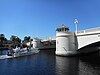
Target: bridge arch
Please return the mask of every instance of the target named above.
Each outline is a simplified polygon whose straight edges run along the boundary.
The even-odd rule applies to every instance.
[[[100,41],[100,28],[96,28],[94,29],[95,28],[91,29],[85,30],[79,32],[76,38],[77,38],[76,42],[77,40],[77,46],[78,48],[76,49],[80,49],[86,46],[96,43]]]
[[[77,50],[77,52],[81,53],[79,54],[83,53],[96,52],[98,52],[100,49],[99,50],[100,45],[100,41],[93,43],[85,46]]]

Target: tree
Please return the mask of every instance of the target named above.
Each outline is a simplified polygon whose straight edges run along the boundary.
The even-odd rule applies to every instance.
[[[15,46],[20,47],[21,41],[21,39],[17,36],[12,35],[10,39],[13,43],[13,47],[17,47]]]
[[[23,42],[22,40],[22,45],[25,49],[25,47],[31,47],[26,44],[29,42],[31,42],[31,37],[29,36],[25,36]]]
[[[25,43],[30,42],[30,36],[25,36],[23,42]]]
[[[0,46],[3,47],[4,42],[6,39],[4,34],[0,34]]]

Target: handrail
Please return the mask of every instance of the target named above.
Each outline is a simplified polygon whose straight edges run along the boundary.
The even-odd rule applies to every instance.
[[[78,34],[85,33],[93,32],[100,31],[100,27],[96,28],[93,28],[84,30],[78,31]]]

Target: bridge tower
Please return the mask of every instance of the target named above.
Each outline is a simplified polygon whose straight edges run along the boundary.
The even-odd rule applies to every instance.
[[[71,55],[76,54],[76,50],[75,41],[75,33],[73,32],[69,32],[69,27],[68,27],[64,25],[60,26],[56,29],[56,55],[67,56]]]
[[[33,48],[39,48],[40,44],[40,39],[36,38],[33,38],[32,44],[33,46]]]

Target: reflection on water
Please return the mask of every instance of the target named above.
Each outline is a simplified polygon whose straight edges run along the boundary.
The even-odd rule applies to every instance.
[[[100,54],[99,53],[95,53],[87,56],[84,56],[80,57],[79,62],[79,74],[82,75],[100,75]]]
[[[78,75],[78,58],[74,57],[62,57],[56,56],[56,71],[58,75]]]
[[[4,59],[0,60],[0,75],[100,75],[100,54],[96,53],[90,55],[77,57],[64,57],[56,56],[54,51],[49,51],[43,50],[42,52],[41,50],[39,54],[27,56],[15,58],[8,59]]]

